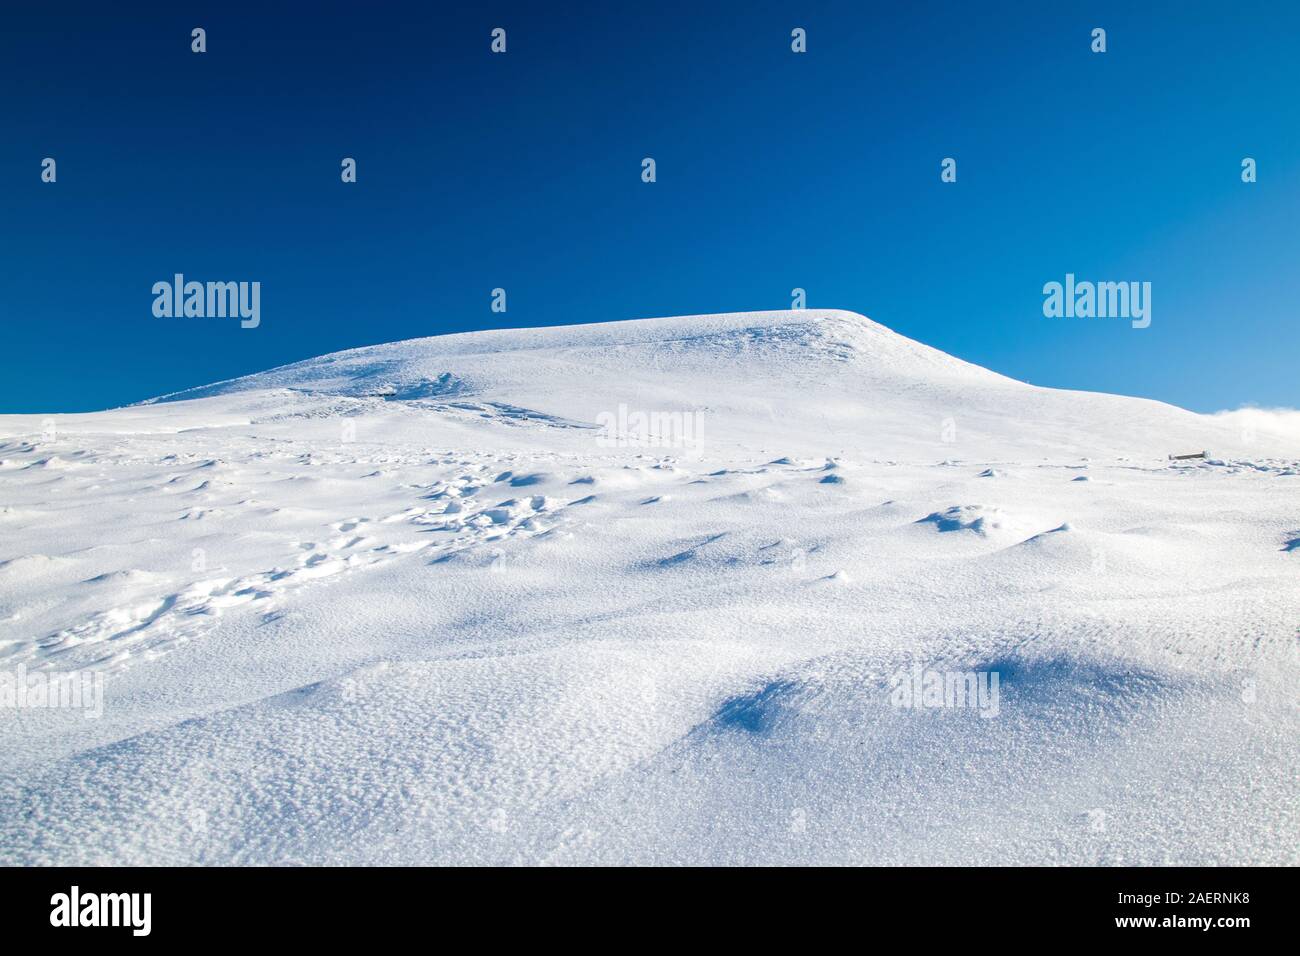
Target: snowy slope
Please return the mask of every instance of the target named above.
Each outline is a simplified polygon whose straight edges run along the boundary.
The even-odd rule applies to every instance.
[[[1295,862],[1300,525],[1294,440],[1152,401],[1027,386],[947,356],[848,312],[773,312],[466,334],[351,350],[120,410],[71,416],[0,416],[0,669],[105,674],[104,715],[0,707],[0,863],[556,862],[1208,863]],[[1000,675],[997,710],[898,707],[895,683],[912,670]],[[638,412],[692,417],[691,441],[663,446],[600,427]],[[1166,454],[1205,449],[1212,460],[1170,464]]]
[[[747,448],[775,430],[815,452],[824,452],[828,442],[866,455],[931,459],[946,432],[979,444],[983,454],[1122,454],[1151,458],[1173,452],[1202,450],[1208,440],[1223,454],[1245,453],[1240,428],[1157,402],[1032,387],[985,370],[908,339],[854,313],[785,311],[689,317],[443,336],[351,350],[167,397],[170,401],[279,388],[324,395],[506,404],[586,423],[624,403],[633,409],[702,410],[723,439],[742,440]]]

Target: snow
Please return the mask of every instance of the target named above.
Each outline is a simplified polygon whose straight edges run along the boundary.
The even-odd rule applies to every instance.
[[[716,315],[445,336],[347,351],[122,409],[82,415],[0,417],[0,671],[104,675],[104,713],[0,706],[0,863],[772,863],[1023,864],[1297,863],[1299,532],[1296,434],[1262,416],[1202,416],[1154,401],[1033,387],[962,362],[851,313],[810,311]],[[911,669],[999,675],[998,708],[896,707],[890,690]],[[633,436],[597,424],[640,413],[659,427]],[[1167,460],[1206,447],[1208,460]]]

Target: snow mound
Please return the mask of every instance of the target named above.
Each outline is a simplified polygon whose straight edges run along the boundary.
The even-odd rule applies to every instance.
[[[506,425],[588,427],[629,414],[699,415],[699,444],[714,435],[757,439],[776,422],[790,435],[802,437],[782,460],[789,462],[832,439],[864,456],[934,459],[951,455],[954,447],[994,457],[1029,451],[1051,455],[1125,455],[1162,459],[1173,448],[1208,445],[1256,458],[1268,444],[1252,435],[1249,446],[1231,421],[1198,415],[1154,401],[1035,387],[1017,382],[909,339],[856,313],[818,310],[720,314],[544,328],[463,333],[358,348],[155,399],[158,403],[286,390],[305,397],[430,405],[446,416],[486,418]]]
[[[940,533],[969,532],[982,537],[999,536],[1022,536],[1034,527],[1034,522],[1023,516],[1011,514],[999,508],[980,505],[956,505],[939,512],[933,512],[918,520],[917,524],[932,524]]]

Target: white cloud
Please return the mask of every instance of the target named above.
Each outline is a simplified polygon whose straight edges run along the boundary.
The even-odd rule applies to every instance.
[[[1258,433],[1267,433],[1293,440],[1300,441],[1300,409],[1282,408],[1266,408],[1250,406],[1244,406],[1234,410],[1226,410],[1213,413],[1210,417],[1244,431],[1252,430]]]

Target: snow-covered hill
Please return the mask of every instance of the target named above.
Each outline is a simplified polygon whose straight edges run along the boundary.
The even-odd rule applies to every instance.
[[[347,351],[118,410],[73,416],[0,416],[0,673],[104,675],[104,715],[0,705],[0,862],[732,862],[1031,863],[1295,862],[1300,525],[1297,450],[1285,437],[1151,401],[1033,387],[956,360],[851,313],[807,311],[706,316],[448,336]],[[981,694],[926,702],[934,678]],[[1205,449],[1210,460],[1170,463],[1166,455]]]
[[[750,446],[781,443],[824,453],[828,444],[872,457],[909,457],[931,461],[947,442],[979,446],[982,454],[1101,454],[1159,458],[1173,452],[1202,450],[1209,443],[1221,455],[1259,454],[1258,434],[1244,441],[1240,428],[1154,401],[1032,387],[948,356],[851,312],[786,311],[687,317],[442,336],[351,350],[163,398],[172,401],[280,388],[318,396],[370,397],[520,408],[531,414],[589,423],[623,403],[632,409],[703,413],[719,440]]]

